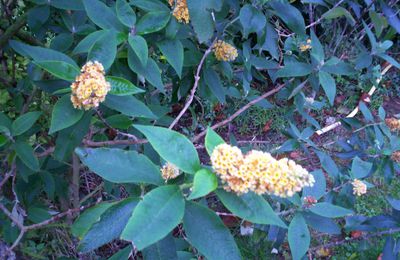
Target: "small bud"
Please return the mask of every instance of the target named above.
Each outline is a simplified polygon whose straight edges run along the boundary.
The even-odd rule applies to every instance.
[[[161,169],[162,178],[166,181],[173,179],[179,176],[180,174],[180,170],[174,165],[170,163],[166,163]]]

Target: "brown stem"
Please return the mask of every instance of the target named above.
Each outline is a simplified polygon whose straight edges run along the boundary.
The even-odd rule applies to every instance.
[[[211,53],[214,42],[210,45],[210,46],[205,52],[197,68],[196,74],[195,77],[195,81],[193,87],[192,87],[190,95],[187,100],[184,107],[180,112],[176,118],[174,120],[169,127],[169,129],[173,129],[173,128],[178,122],[187,110],[193,101],[194,97],[195,94],[198,87],[198,82],[199,84],[201,70],[205,61],[206,57]]]
[[[83,142],[86,146],[93,147],[99,147],[117,145],[128,145],[139,144],[143,144],[149,142],[145,139],[139,139],[135,140],[131,139],[126,139],[128,140],[119,140],[103,141],[97,142],[89,140],[84,140]]]
[[[380,231],[373,233],[369,233],[364,235],[360,237],[356,237],[346,238],[342,240],[336,241],[313,247],[308,250],[310,253],[313,252],[314,252],[321,248],[330,248],[355,241],[357,241],[374,237],[380,236],[397,233],[398,232],[400,232],[400,228],[395,228],[391,229]]]
[[[72,175],[71,186],[72,200],[72,204],[73,208],[79,208],[79,204],[80,200],[79,196],[80,170],[80,163],[79,159],[75,153],[73,153],[72,158]]]
[[[268,97],[278,92],[283,88],[289,83],[293,81],[293,79],[292,79],[287,82],[283,84],[280,85],[272,90],[269,91],[255,99],[250,102],[237,111],[232,115],[223,121],[220,122],[212,126],[211,129],[215,130],[215,129],[223,126],[227,124],[237,117],[242,113],[251,107],[267,97]],[[204,130],[204,131],[197,135],[191,140],[194,142],[198,142],[207,132],[207,130]]]
[[[7,44],[8,40],[12,38],[26,23],[27,15],[26,13],[17,18],[15,22],[5,30],[4,34],[0,37],[0,49],[4,49],[2,48]]]

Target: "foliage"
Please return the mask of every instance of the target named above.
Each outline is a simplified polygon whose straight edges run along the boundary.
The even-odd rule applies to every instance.
[[[326,257],[334,253],[329,249],[340,244],[340,251],[374,248],[386,259],[398,258],[400,196],[390,188],[397,183],[400,159],[400,144],[397,112],[384,109],[386,92],[392,97],[398,95],[398,87],[387,87],[385,72],[400,69],[398,60],[400,23],[394,1],[363,1],[209,0],[33,0],[1,2],[0,40],[0,147],[1,161],[0,188],[0,257],[2,241],[7,244],[6,254],[41,259],[66,256],[119,259],[187,259],[204,257],[210,259],[270,258],[274,254],[297,259]],[[327,130],[321,126],[332,124],[332,120],[340,120],[341,129]],[[377,239],[380,249],[361,241],[370,237]],[[224,143],[230,143],[233,152],[222,153]],[[382,203],[382,210],[369,209],[369,204]],[[346,117],[355,106],[357,114]],[[218,165],[209,158],[220,158]]]

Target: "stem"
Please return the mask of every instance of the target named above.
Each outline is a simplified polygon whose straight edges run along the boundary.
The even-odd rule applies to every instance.
[[[17,20],[9,27],[8,28],[0,38],[0,49],[4,49],[2,48],[7,44],[8,40],[14,36],[26,23],[27,15],[26,13],[17,18]]]
[[[73,208],[79,208],[80,203],[79,194],[80,173],[80,164],[79,159],[75,153],[73,153],[72,158],[72,175],[71,186],[72,200],[72,204]]]
[[[276,93],[283,88],[289,83],[293,81],[293,79],[292,79],[287,82],[283,84],[282,84],[275,88],[269,91],[257,98],[253,100],[235,112],[235,113],[225,120],[218,123],[212,126],[211,129],[215,130],[215,129],[225,125],[227,124],[237,117],[242,113],[251,107],[267,97],[268,97]],[[207,132],[207,130],[204,130],[204,131],[197,135],[191,140],[194,142],[198,142]]]
[[[196,74],[195,77],[195,81],[191,91],[190,95],[187,100],[184,107],[180,112],[179,114],[171,124],[169,127],[169,129],[173,129],[173,128],[178,122],[187,110],[193,101],[195,93],[197,89],[200,78],[201,69],[202,69],[204,63],[207,56],[211,53],[215,40],[213,42],[206,51],[203,56],[197,68]]]

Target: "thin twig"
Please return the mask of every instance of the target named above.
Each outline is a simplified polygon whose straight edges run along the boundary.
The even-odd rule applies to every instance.
[[[73,153],[72,156],[72,175],[71,182],[72,204],[73,208],[78,208],[80,204],[79,205],[80,200],[79,196],[80,178],[80,163],[79,159],[75,153]]]
[[[0,49],[1,49],[5,46],[9,39],[11,39],[26,23],[27,15],[26,13],[17,18],[17,20],[13,22],[13,24],[9,27],[7,29],[4,33],[0,38]]]
[[[370,238],[378,236],[380,236],[397,233],[398,232],[400,232],[400,228],[393,228],[395,229],[390,229],[377,232],[373,233],[366,234],[360,237],[356,237],[346,238],[342,240],[336,241],[313,247],[308,250],[310,252],[314,252],[321,248],[329,248],[338,246],[344,244],[352,242]]]
[[[145,139],[139,139],[135,140],[131,139],[126,139],[128,140],[117,140],[105,141],[101,141],[97,142],[89,140],[85,140],[84,139],[83,144],[90,147],[101,147],[105,146],[122,145],[126,145],[143,144],[149,142]]]
[[[289,83],[293,81],[293,79],[290,80],[283,84],[277,85],[279,86],[269,91],[255,99],[250,102],[237,111],[232,115],[223,121],[220,122],[212,126],[211,129],[215,130],[215,129],[223,126],[227,124],[237,117],[245,111],[262,100],[278,92],[283,88]],[[207,130],[204,130],[204,131],[197,135],[191,140],[194,142],[198,142],[207,132]]]
[[[0,203],[0,210],[21,230],[25,228],[23,224],[24,223],[22,223],[12,215],[12,214],[4,205]]]
[[[193,87],[192,87],[190,95],[187,100],[184,107],[180,112],[179,114],[170,125],[169,128],[169,129],[173,129],[173,128],[178,122],[187,110],[193,101],[198,85],[200,78],[200,74],[204,63],[207,56],[211,53],[214,43],[214,41],[205,52],[197,68],[196,74],[195,77],[195,81]]]
[[[15,172],[16,168],[15,163],[13,163],[11,167],[11,170],[10,171],[6,173],[4,177],[0,183],[0,191],[1,191],[6,182],[14,175],[15,175]]]
[[[377,88],[380,82],[382,77],[388,72],[393,65],[391,63],[384,68],[383,69],[381,73],[381,78],[377,79],[376,82],[371,88],[368,93],[368,97],[370,97],[373,95]],[[326,133],[336,128],[341,125],[341,122],[340,121],[329,125],[317,131],[316,132],[317,135],[321,135]],[[357,106],[351,113],[346,116],[346,118],[352,118],[358,113],[359,109],[358,104]]]

